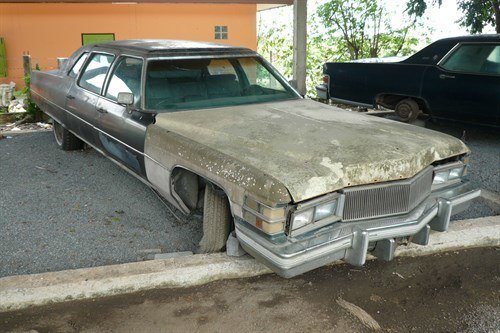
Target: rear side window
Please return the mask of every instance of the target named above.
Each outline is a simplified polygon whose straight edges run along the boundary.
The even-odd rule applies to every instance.
[[[73,78],[75,78],[78,74],[80,71],[84,63],[88,56],[88,53],[83,53],[78,60],[73,66],[69,72],[68,75]]]
[[[500,74],[500,45],[488,44],[466,44],[459,47],[441,66],[446,69],[452,71],[483,74]]]
[[[105,80],[108,71],[114,58],[114,55],[94,53],[91,57],[84,69],[79,81],[79,86],[85,89],[95,93],[99,94],[101,90]]]

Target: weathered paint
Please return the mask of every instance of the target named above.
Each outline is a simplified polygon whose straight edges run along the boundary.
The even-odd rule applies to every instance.
[[[145,145],[146,153],[168,167],[175,163],[196,170],[208,178],[215,177],[236,187],[241,187],[247,192],[272,204],[283,203],[288,197],[287,189],[294,201],[298,202],[325,194],[345,187],[410,178],[435,161],[466,153],[468,149],[461,141],[451,136],[423,128],[339,109],[309,100],[292,100],[290,101],[158,114],[155,125],[149,126]]]

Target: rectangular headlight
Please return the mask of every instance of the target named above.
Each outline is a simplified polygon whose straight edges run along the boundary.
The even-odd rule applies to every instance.
[[[454,162],[446,164],[435,167],[434,172],[433,185],[437,186],[441,185],[445,185],[446,183],[458,180],[465,175],[465,171],[466,165],[461,162]]]
[[[337,206],[337,200],[334,201],[319,205],[315,208],[314,219],[314,221],[318,221],[335,214]]]
[[[447,182],[449,178],[449,170],[445,170],[447,171],[436,172],[434,176],[433,184],[441,184]]]
[[[340,220],[342,201],[343,203],[343,196],[338,193],[333,193],[333,194],[303,203],[296,205],[296,210],[292,212],[287,229],[287,234],[293,236],[299,235],[308,231],[320,228],[327,225]]]
[[[297,212],[293,214],[292,223],[292,227],[295,231],[295,229],[299,229],[312,222],[314,214],[314,209],[309,209],[301,212]]]
[[[464,169],[463,165],[462,167],[454,168],[450,170],[448,179],[451,180],[461,178],[463,175]]]

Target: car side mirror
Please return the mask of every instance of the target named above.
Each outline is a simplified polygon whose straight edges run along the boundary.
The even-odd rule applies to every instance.
[[[134,96],[132,93],[128,92],[119,92],[117,98],[117,103],[122,105],[129,106],[133,105],[134,101]]]

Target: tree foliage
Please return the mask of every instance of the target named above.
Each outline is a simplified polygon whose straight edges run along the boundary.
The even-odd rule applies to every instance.
[[[496,32],[500,34],[500,0],[457,0],[458,7],[463,12],[463,16],[460,21],[460,24],[468,29],[473,34],[478,33],[482,33],[484,28],[489,25],[495,27]],[[407,5],[407,12],[411,15],[422,17],[426,11],[428,4],[436,6],[441,6],[443,0],[408,0]]]
[[[416,40],[408,41],[408,33],[415,21],[410,19],[410,24],[402,28],[393,29],[389,23],[388,15],[385,9],[379,1],[365,0],[330,0],[319,6],[317,12],[318,16],[326,28],[329,35],[333,36],[340,32],[340,37],[341,41],[345,46],[349,53],[349,59],[353,60],[357,59],[390,55],[400,55],[408,42],[416,42]]]
[[[315,85],[321,81],[322,75],[322,65],[329,61],[346,61],[369,57],[398,56],[411,54],[418,43],[418,38],[410,37],[412,26],[396,29],[392,29],[388,23],[388,13],[383,8],[369,0],[346,0],[345,3],[352,3],[354,6],[348,6],[337,0],[327,0],[315,11],[310,12],[308,21],[307,58],[307,78],[306,83],[308,96],[316,96]],[[260,21],[259,26],[258,51],[288,78],[292,78],[293,56],[293,27],[291,23],[282,23],[272,22],[266,26]],[[333,9],[337,10],[333,16],[339,19],[343,16],[350,19],[345,22],[341,21],[343,31],[331,25],[329,20]],[[291,16],[291,8],[277,8],[278,16]],[[361,7],[368,6],[368,10]],[[342,13],[337,11],[342,9]],[[376,25],[372,26],[373,21]]]

